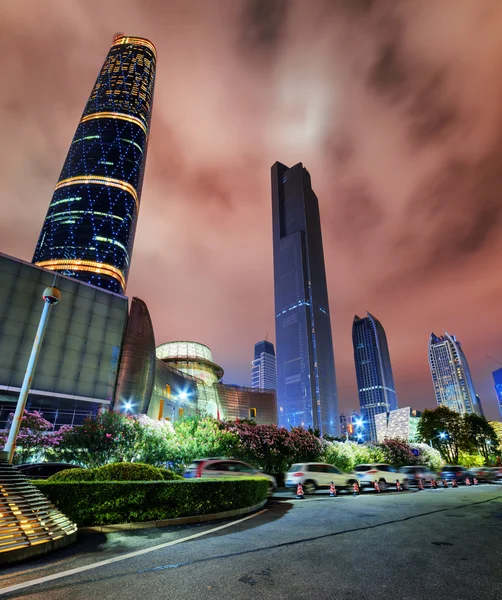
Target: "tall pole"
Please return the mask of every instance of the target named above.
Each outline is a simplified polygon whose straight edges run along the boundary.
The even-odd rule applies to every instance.
[[[50,312],[51,307],[58,303],[61,298],[61,293],[59,289],[55,287],[49,287],[44,290],[43,296],[44,302],[44,306],[31,352],[15,412],[4,451],[7,455],[8,462],[12,463],[13,458],[16,445],[16,441],[19,431],[23,414],[26,404],[40,350],[45,332]]]

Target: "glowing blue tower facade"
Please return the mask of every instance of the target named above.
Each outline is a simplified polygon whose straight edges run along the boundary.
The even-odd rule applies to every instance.
[[[153,102],[156,62],[156,49],[147,39],[118,34],[115,38],[91,93],[71,145],[44,222],[32,262],[47,269],[54,270],[117,293],[125,293],[132,252],[144,173]]]

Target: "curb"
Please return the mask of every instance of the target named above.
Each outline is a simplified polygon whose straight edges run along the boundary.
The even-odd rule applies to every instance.
[[[253,506],[216,513],[210,514],[152,521],[115,524],[78,528],[78,533],[107,533],[145,529],[178,525],[196,524],[228,518],[244,515],[254,512],[262,508],[266,504],[268,499],[266,499],[261,502]]]

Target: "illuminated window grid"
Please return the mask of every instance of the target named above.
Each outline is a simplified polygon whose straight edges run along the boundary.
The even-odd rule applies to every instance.
[[[96,176],[78,176],[72,177],[62,180],[56,185],[55,190],[72,185],[87,184],[95,184],[113,187],[121,189],[129,193],[134,198],[137,211],[139,211],[139,200],[137,192],[132,185],[124,181],[103,176]]]
[[[153,53],[156,58],[157,54],[156,49],[152,42],[146,39],[138,37],[127,37],[117,37],[115,43],[114,41],[113,46],[116,46],[124,44],[130,44],[143,46],[149,48]]]
[[[146,135],[148,135],[147,129],[145,125],[139,118],[129,115],[123,113],[113,112],[100,112],[87,115],[82,118],[80,122],[83,123],[91,120],[98,119],[103,119],[103,118],[124,120],[136,124],[143,130]]]
[[[62,270],[83,271],[106,275],[115,279],[121,284],[123,291],[126,287],[126,281],[122,271],[112,265],[107,264],[94,261],[75,259],[53,259],[44,261],[37,262],[34,264],[49,270]]]

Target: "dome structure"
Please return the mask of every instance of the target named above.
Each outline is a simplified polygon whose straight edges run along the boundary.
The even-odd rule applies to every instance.
[[[163,362],[172,367],[182,372],[195,377],[210,386],[219,381],[223,376],[224,371],[222,367],[213,362],[212,352],[208,346],[197,342],[189,341],[172,341],[159,345],[156,349],[156,357]]]

